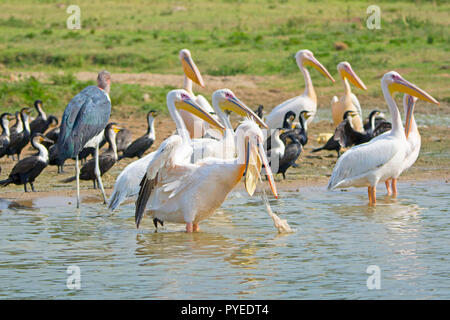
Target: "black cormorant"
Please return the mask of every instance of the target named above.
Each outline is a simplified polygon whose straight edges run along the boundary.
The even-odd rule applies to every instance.
[[[263,119],[263,109],[264,109],[263,105],[259,105],[256,111],[255,112],[260,119]]]
[[[125,128],[123,128],[117,133],[116,138],[117,148],[117,152],[122,152],[126,150],[131,144],[133,142],[132,138],[132,134],[131,131]]]
[[[141,158],[144,153],[151,147],[155,139],[154,118],[158,114],[152,110],[147,115],[148,128],[146,134],[132,142],[129,146],[123,153],[120,159],[125,158],[131,158],[136,157]]]
[[[0,125],[2,129],[2,132],[0,136],[0,158],[4,156],[5,155],[10,142],[10,137],[9,122],[10,118],[11,120],[12,114],[7,112],[0,115]]]
[[[55,116],[47,116],[45,112],[43,111],[42,106],[42,102],[41,100],[37,100],[34,102],[34,106],[37,112],[38,112],[38,116],[30,123],[30,128],[31,134],[36,133],[41,133],[43,134],[49,127],[52,124],[56,121],[56,125],[59,122]]]
[[[14,124],[10,128],[10,134],[21,133],[19,132],[23,131],[23,125],[22,120],[20,115],[20,111],[16,111],[15,114],[15,120],[16,120]]]
[[[33,183],[37,177],[48,164],[48,152],[46,148],[40,143],[47,140],[42,134],[37,133],[32,136],[31,143],[32,146],[40,152],[36,155],[30,156],[18,161],[14,167],[9,175],[8,179],[0,181],[0,186],[6,186],[11,183],[18,185],[23,184],[24,186],[24,191],[27,192],[26,184],[29,183],[33,192],[35,191]]]
[[[28,113],[31,109],[27,107],[21,109],[20,114],[21,120],[23,124],[23,129],[21,132],[11,133],[10,136],[10,143],[8,148],[5,154],[12,155],[14,160],[14,155],[17,155],[18,160],[20,160],[20,154],[23,148],[27,145],[30,140],[30,136],[29,117]]]

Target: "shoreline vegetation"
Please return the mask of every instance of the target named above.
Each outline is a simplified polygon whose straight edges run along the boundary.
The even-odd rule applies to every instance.
[[[160,113],[155,122],[156,140],[149,153],[173,132],[174,124],[167,115],[166,92],[183,86],[183,73],[177,56],[180,49],[188,47],[205,80],[206,88],[194,87],[194,92],[202,94],[209,100],[215,89],[229,88],[253,110],[261,103],[266,114],[279,103],[302,93],[304,89],[303,78],[295,63],[294,53],[303,48],[311,50],[337,80],[333,85],[313,69],[311,75],[318,98],[318,117],[309,127],[309,141],[297,162],[300,168],[289,168],[286,181],[277,176],[277,185],[281,190],[326,184],[336,161],[335,152],[310,153],[312,149],[321,145],[317,140],[320,133],[333,133],[330,104],[332,96],[342,94],[343,88],[335,66],[341,61],[349,61],[355,71],[368,87],[368,91],[352,90],[361,103],[364,116],[377,107],[390,118],[380,87],[381,75],[390,70],[395,70],[434,96],[441,104],[434,107],[418,101],[415,111],[422,139],[422,148],[417,163],[400,177],[400,181],[423,179],[448,181],[450,177],[450,144],[447,139],[449,131],[450,97],[449,22],[450,4],[445,1],[380,1],[382,30],[368,30],[366,24],[368,3],[361,1],[304,1],[300,11],[298,1],[255,0],[214,2],[199,0],[181,5],[174,2],[151,2],[79,1],[82,17],[80,30],[68,30],[65,23],[68,17],[66,4],[55,2],[39,4],[29,0],[20,3],[4,2],[0,5],[0,101],[1,112],[14,112],[25,106],[32,106],[35,99],[42,99],[45,112],[60,117],[69,100],[83,88],[94,83],[98,71],[105,68],[112,73],[112,120],[132,130],[134,139],[147,130],[143,116],[152,108]],[[69,159],[63,175],[56,175],[57,168],[49,165],[35,182],[36,193],[23,193],[23,187],[12,185],[0,189],[0,198],[15,199],[32,199],[59,194],[71,196],[75,195],[75,186],[59,182],[74,174],[74,163]],[[125,166],[136,159],[123,159],[103,176],[107,195],[111,193],[115,179]],[[0,160],[0,179],[4,179],[15,163],[5,157]],[[98,195],[91,182],[81,181],[82,194]],[[22,158],[34,152],[27,146],[23,151]],[[401,97],[396,95],[397,104],[401,106]],[[432,120],[423,122],[421,116]]]

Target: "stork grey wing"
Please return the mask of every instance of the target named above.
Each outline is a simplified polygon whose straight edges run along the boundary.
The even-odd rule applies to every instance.
[[[60,137],[58,144],[61,159],[72,158],[78,154],[89,140],[102,133],[108,122],[111,111],[111,103],[107,95],[102,90],[95,86],[89,86],[83,90],[76,96],[72,100],[67,106],[63,116],[61,128]]]

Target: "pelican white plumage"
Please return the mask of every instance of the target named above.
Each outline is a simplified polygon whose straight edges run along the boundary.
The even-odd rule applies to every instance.
[[[311,78],[306,66],[311,66],[315,68],[323,75],[328,78],[333,82],[336,82],[325,67],[316,59],[311,51],[307,50],[301,50],[296,53],[296,62],[304,77],[305,83],[305,90],[303,94],[285,101],[277,106],[266,116],[265,121],[270,129],[282,128],[285,115],[288,111],[293,111],[296,115],[296,120],[302,111],[309,111],[311,115],[306,122],[310,123],[313,119],[316,113],[317,107],[317,97],[312,83]]]
[[[416,161],[419,155],[420,150],[421,146],[421,138],[414,116],[414,112],[415,104],[418,99],[415,97],[405,94],[403,98],[403,103],[405,115],[405,134],[407,142],[407,149],[406,156],[403,163],[403,168],[399,175],[404,171],[411,167]],[[389,195],[397,196],[397,182],[398,176],[392,178],[385,181],[386,188]],[[392,191],[389,185],[389,180],[391,181]]]
[[[343,116],[346,111],[352,111],[356,112],[359,116],[352,117],[352,123],[353,127],[356,131],[363,132],[363,125],[362,121],[363,117],[361,107],[359,101],[355,95],[351,92],[350,83],[363,90],[367,90],[367,88],[360,78],[356,74],[353,70],[349,62],[344,61],[338,64],[337,69],[343,81],[344,87],[344,95],[340,99],[336,96],[333,97],[331,102],[332,116],[335,127],[336,127],[342,122]]]
[[[205,97],[201,95],[195,95],[192,90],[193,81],[194,82],[204,88],[205,84],[201,74],[193,59],[192,59],[190,51],[187,49],[183,49],[179,51],[179,56],[184,72],[184,88],[189,94],[194,101],[206,111],[213,115],[214,114],[214,110]],[[200,118],[190,113],[180,109],[180,114],[189,133],[191,138],[201,138],[205,136],[212,136],[217,138],[221,138],[221,134],[216,130],[212,130],[207,123]]]
[[[189,161],[192,154],[191,139],[178,110],[184,110],[197,116],[214,126],[222,130],[224,129],[224,126],[214,118],[206,111],[195,103],[187,91],[183,89],[171,90],[167,95],[167,106],[170,114],[176,125],[177,131],[183,139],[189,150],[184,153],[179,153],[180,157],[186,156]],[[109,200],[109,209],[113,210],[119,206],[124,201],[130,197],[135,196],[139,190],[139,184],[143,176],[148,165],[155,155],[155,151],[128,165],[119,175],[115,183],[113,192]]]
[[[392,177],[396,177],[401,173],[403,169],[408,147],[399,111],[393,98],[394,92],[402,92],[432,103],[439,104],[433,97],[416,86],[402,78],[397,72],[392,71],[385,74],[381,81],[381,85],[384,97],[388,105],[392,118],[392,130],[376,137],[367,143],[356,146],[347,151],[340,157],[335,166],[328,185],[328,190],[353,186],[356,187],[368,187],[369,204],[376,204],[376,186],[379,181],[384,181]]]
[[[191,140],[186,138],[191,144],[193,151],[191,155],[191,163],[206,157],[231,158],[235,156],[235,134],[227,116],[224,112],[232,111],[242,116],[248,116],[252,118],[263,127],[267,128],[264,122],[249,108],[240,100],[236,97],[232,91],[228,89],[221,89],[213,92],[213,104],[215,112],[220,119],[221,123],[225,124],[225,133],[222,139],[218,140],[210,139],[197,139]],[[116,181],[113,192],[110,198],[109,205],[110,210],[114,210],[124,201],[137,195],[139,191],[139,184],[145,174],[145,170],[150,162],[153,158],[154,152],[130,164],[121,172]],[[176,124],[177,128],[186,128],[182,119],[177,110],[171,110],[171,105],[168,100],[168,106],[170,113]],[[209,113],[209,118],[216,120]]]
[[[237,147],[237,157],[231,159],[207,158],[194,164],[184,162],[180,163],[175,157],[184,144],[181,138],[173,136],[165,140],[158,150],[147,168],[145,176],[142,181],[139,196],[136,202],[135,222],[138,228],[146,208],[153,219],[154,224],[166,222],[186,223],[186,232],[199,231],[198,223],[211,216],[217,208],[221,206],[226,197],[244,175],[246,188],[250,195],[253,195],[262,165],[265,167],[273,193],[277,198],[277,193],[273,177],[264,150],[262,143],[264,139],[263,133],[256,123],[251,120],[246,120],[236,129]]]

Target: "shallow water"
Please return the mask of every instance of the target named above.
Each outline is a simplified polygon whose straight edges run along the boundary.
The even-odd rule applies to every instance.
[[[249,198],[245,193],[233,192],[217,213],[201,224],[202,232],[195,234],[184,234],[182,225],[168,224],[156,234],[151,220],[145,217],[140,229],[136,230],[134,224],[134,207],[131,202],[112,215],[103,205],[87,202],[77,212],[72,198],[55,197],[30,201],[21,204],[0,200],[0,298],[71,298],[154,299],[158,298],[181,299],[411,299],[450,299],[450,264],[449,253],[450,235],[449,196],[450,186],[443,182],[399,183],[400,197],[396,200],[385,197],[383,188],[379,187],[379,202],[375,208],[367,207],[366,190],[361,189],[327,192],[323,187],[303,189],[298,192],[280,192],[280,200],[271,200],[272,210],[288,222],[295,232],[291,234],[278,235],[259,195]],[[365,271],[370,264],[380,267],[381,290],[368,290],[366,283],[369,274]],[[67,289],[67,266],[79,266],[81,273],[81,290]]]

